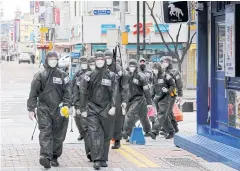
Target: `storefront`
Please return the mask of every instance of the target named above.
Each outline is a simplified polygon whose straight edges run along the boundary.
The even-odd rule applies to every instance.
[[[147,58],[150,62],[151,61],[150,57],[151,55],[155,55],[155,53],[160,51],[163,52],[167,52],[167,49],[165,45],[163,44],[159,44],[153,43],[155,44],[146,44],[145,47],[146,53],[149,54]],[[137,51],[137,45],[135,44],[128,44],[130,45],[126,45],[126,51],[129,58],[129,59],[134,58],[136,59]],[[100,51],[105,52],[107,49],[107,45],[105,44],[92,44],[91,46],[92,50],[92,54],[93,54],[98,51]],[[173,50],[174,50],[174,45],[172,44],[168,44],[169,48]],[[180,52],[183,46],[181,45],[183,44],[178,44],[178,49]],[[142,44],[141,43],[140,46],[140,50],[142,46]]]
[[[204,9],[199,11],[198,12],[197,28],[198,32],[197,37],[197,110],[197,135],[185,135],[180,133],[174,136],[174,144],[205,159],[212,162],[221,162],[240,171],[240,80],[239,75],[240,71],[238,68],[239,63],[238,55],[240,54],[237,46],[239,41],[238,31],[240,26],[238,18],[239,18],[240,5],[237,8],[234,21],[234,13],[231,8],[226,8],[227,4],[240,2],[222,1],[214,1],[210,2],[204,2]],[[210,121],[208,123],[208,110],[210,106]],[[208,85],[210,85],[210,94],[208,94]],[[208,98],[210,96],[210,105],[209,107]]]

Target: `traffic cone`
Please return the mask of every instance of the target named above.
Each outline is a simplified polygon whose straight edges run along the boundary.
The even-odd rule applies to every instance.
[[[179,123],[179,121],[183,121],[183,115],[182,111],[181,111],[176,103],[175,103],[173,107],[173,113],[175,118]]]

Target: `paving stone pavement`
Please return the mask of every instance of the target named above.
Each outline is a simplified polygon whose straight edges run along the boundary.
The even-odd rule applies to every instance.
[[[37,128],[33,141],[30,139],[36,122],[28,120],[26,105],[26,101],[28,97],[31,79],[38,69],[34,65],[24,64],[19,65],[19,64],[13,62],[1,65],[1,72],[5,74],[1,74],[1,85],[0,96],[1,106],[0,110],[1,114],[1,121],[0,125],[1,138],[0,140],[1,144],[0,149],[1,157],[1,171],[37,171],[44,170],[39,163],[39,151],[38,136],[39,132]],[[132,145],[123,141],[122,149],[116,150],[110,149],[109,160],[109,168],[103,168],[100,170],[125,171],[211,171],[205,166],[212,164],[188,152],[174,146],[173,140],[166,140],[162,137],[158,136],[156,141],[146,138],[146,145]],[[82,141],[77,141],[78,133],[74,122],[73,127],[74,132],[70,132],[71,120],[70,121],[66,139],[64,145],[63,154],[59,159],[60,167],[48,169],[51,171],[74,171],[93,170],[92,165],[85,156],[84,145]],[[196,134],[196,112],[184,113],[184,122],[179,122],[180,133]],[[201,165],[201,163],[205,163],[205,165]]]

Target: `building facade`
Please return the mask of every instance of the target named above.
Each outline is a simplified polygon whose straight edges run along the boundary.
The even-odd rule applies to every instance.
[[[70,42],[72,45],[72,50],[82,52],[82,48],[84,45],[86,54],[92,54],[97,51],[105,51],[107,48],[107,29],[115,29],[119,27],[119,1],[70,1]],[[126,52],[129,58],[136,58],[137,52],[137,7],[136,1],[125,1],[126,8],[125,23],[125,30],[128,34],[128,45],[126,45]],[[150,12],[146,4],[146,27],[145,50],[149,53],[148,57],[150,58],[155,55],[156,52],[167,52],[167,49],[161,38],[153,19],[150,15]],[[185,86],[191,88],[196,88],[196,54],[194,50],[195,45],[190,48],[191,52],[186,55],[186,59],[183,64],[183,74]],[[161,8],[161,2],[156,2],[154,10],[154,13],[158,14],[159,18],[157,18],[159,27],[168,46],[172,49],[174,48],[173,42],[169,36],[168,31],[173,38],[175,43],[176,36],[178,32],[179,25],[177,24],[172,25],[164,24],[160,24]],[[188,39],[188,26],[184,24],[179,35],[178,46],[178,52],[182,54],[182,50]],[[140,12],[139,14],[140,18],[139,22],[140,30],[140,50],[144,49],[142,45],[143,41],[143,3],[140,1]],[[153,2],[148,1],[149,5],[151,6]],[[191,28],[191,32],[195,32],[196,30]],[[191,58],[187,59],[190,54]],[[189,68],[185,67],[189,64]],[[192,76],[191,73],[195,73]]]
[[[240,3],[237,1],[200,1],[203,8],[198,11],[197,28],[198,35],[197,36],[197,70],[198,68],[197,77],[197,120],[196,135],[176,134],[174,138],[175,145],[191,152],[198,156],[203,158],[210,162],[221,162],[240,171],[240,168],[240,92],[240,71],[238,66],[239,62],[239,51],[237,47],[239,39],[238,32],[240,26],[238,18],[239,16]]]

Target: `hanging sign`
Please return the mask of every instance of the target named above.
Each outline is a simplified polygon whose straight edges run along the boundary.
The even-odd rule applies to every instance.
[[[230,5],[232,6],[226,9],[225,22],[225,34],[226,48],[225,65],[225,75],[229,77],[235,77],[236,74],[235,73],[235,36],[235,10],[234,6]]]

